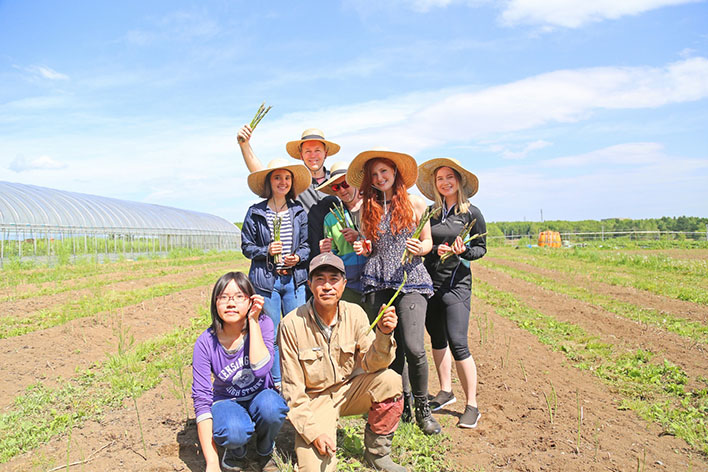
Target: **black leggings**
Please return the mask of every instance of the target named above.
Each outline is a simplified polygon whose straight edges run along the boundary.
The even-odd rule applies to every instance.
[[[426,315],[426,327],[431,339],[432,348],[437,350],[444,349],[449,345],[453,358],[457,361],[465,360],[471,356],[468,345],[468,332],[470,313],[470,297],[462,298],[452,292],[438,293],[429,300]]]
[[[390,368],[402,375],[404,367],[404,360],[407,360],[411,389],[414,396],[428,396],[428,366],[424,342],[427,301],[425,297],[418,293],[409,293],[407,294],[400,294],[394,303],[398,320],[398,324],[394,332],[394,337],[397,343],[396,356]],[[382,291],[374,292],[373,303],[378,311],[383,304],[387,304],[395,291],[391,289]]]

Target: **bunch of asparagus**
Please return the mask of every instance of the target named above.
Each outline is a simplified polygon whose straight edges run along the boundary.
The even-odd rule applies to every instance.
[[[374,330],[375,327],[382,317],[384,312],[390,307],[397,297],[405,284],[407,280],[407,273],[408,272],[404,271],[403,280],[397,290],[389,301],[380,311],[375,319],[370,326],[370,331]]]
[[[426,209],[422,216],[416,229],[412,235],[410,239],[418,239],[425,225],[432,217],[436,216],[441,209],[439,207],[432,210],[430,208],[426,208]],[[401,261],[402,264],[411,263],[413,259],[414,255],[406,249],[403,254]]]
[[[280,242],[280,231],[282,222],[282,218],[276,215],[273,222],[273,242]],[[281,260],[281,254],[275,254],[274,259],[275,265],[280,264]]]
[[[272,106],[265,107],[265,101],[260,106],[257,112],[251,121],[249,125],[252,132],[268,112],[272,107]],[[239,137],[239,141],[243,142],[243,139]]]
[[[473,219],[470,223],[465,226],[458,236],[463,240],[463,245],[467,244],[471,241],[486,235],[486,232],[481,234],[478,233],[473,235],[469,235],[476,222],[476,219]],[[443,254],[440,258],[441,263],[454,254],[452,251]]]
[[[357,230],[357,229],[348,223],[346,216],[346,211],[343,203],[334,203],[332,208],[329,211],[336,219],[342,228],[348,228],[352,229]]]

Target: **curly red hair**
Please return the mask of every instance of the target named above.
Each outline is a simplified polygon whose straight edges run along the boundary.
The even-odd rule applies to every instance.
[[[363,202],[361,212],[361,220],[365,237],[373,242],[379,240],[378,227],[384,212],[383,207],[378,198],[382,193],[373,187],[371,176],[371,167],[379,161],[397,171],[395,162],[385,158],[375,158],[366,162],[364,166],[364,174],[360,190],[363,195]],[[395,235],[403,230],[412,228],[415,221],[415,213],[404,183],[399,173],[396,172],[393,188],[393,195],[391,201],[392,218],[391,223],[391,230]]]

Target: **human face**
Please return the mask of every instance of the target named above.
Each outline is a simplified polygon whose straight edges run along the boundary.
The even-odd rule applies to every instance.
[[[435,185],[437,190],[444,199],[455,197],[456,199],[459,186],[459,182],[455,173],[450,167],[440,167],[435,174]]]
[[[386,192],[390,191],[394,186],[396,175],[396,170],[394,166],[391,166],[381,161],[377,161],[372,164],[370,174],[372,183],[379,191]]]
[[[355,198],[358,193],[358,189],[354,187],[347,184],[346,181],[345,176],[343,176],[334,182],[330,187],[340,199],[344,203],[351,203]]]
[[[226,324],[238,323],[246,318],[251,305],[249,297],[241,291],[235,281],[231,280],[219,295],[216,300],[217,313],[222,320]]]
[[[321,270],[317,270],[311,277],[308,283],[314,299],[316,306],[326,309],[331,309],[336,308],[337,304],[341,298],[346,285],[346,277],[338,270],[333,268],[331,269],[327,267]]]
[[[289,170],[283,169],[278,169],[273,172],[270,177],[270,181],[271,187],[273,191],[273,196],[278,196],[284,198],[290,190],[292,186],[292,175]]]
[[[319,141],[305,141],[301,146],[301,151],[300,149],[301,156],[305,165],[313,174],[322,169],[324,161],[326,157],[326,149],[323,143]]]

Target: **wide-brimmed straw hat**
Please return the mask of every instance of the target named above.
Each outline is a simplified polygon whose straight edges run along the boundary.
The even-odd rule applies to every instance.
[[[348,165],[346,162],[334,162],[330,168],[330,177],[318,187],[315,189],[321,192],[325,193],[329,195],[334,195],[337,193],[332,190],[330,186],[336,181],[341,178],[346,176]]]
[[[451,158],[435,158],[424,162],[418,168],[417,188],[430,200],[435,201],[435,173],[438,168],[443,167],[448,167],[458,172],[461,178],[460,186],[463,194],[466,198],[470,198],[477,193],[479,184],[477,176],[473,173],[465,169],[457,159]]]
[[[297,159],[301,159],[300,146],[307,141],[318,141],[323,143],[325,147],[327,156],[331,156],[337,153],[340,149],[340,145],[325,139],[324,134],[321,130],[314,128],[304,130],[300,140],[291,141],[286,144],[286,150],[289,155]]]
[[[414,158],[408,154],[392,151],[385,148],[375,148],[371,150],[362,152],[356,156],[349,166],[346,179],[349,184],[354,186],[360,188],[364,177],[364,165],[370,160],[376,158],[385,158],[391,160],[395,164],[397,171],[401,176],[406,187],[409,188],[415,184],[418,174],[418,170],[416,162]]]
[[[292,188],[296,197],[310,186],[312,182],[312,178],[309,170],[302,164],[292,164],[285,160],[279,158],[270,161],[265,169],[253,172],[249,175],[247,180],[249,188],[257,195],[265,199],[265,179],[270,172],[280,169],[284,169],[289,170],[292,174]]]

